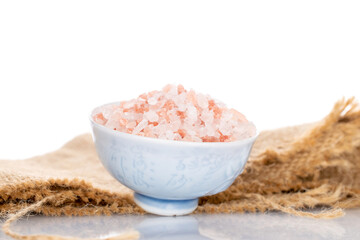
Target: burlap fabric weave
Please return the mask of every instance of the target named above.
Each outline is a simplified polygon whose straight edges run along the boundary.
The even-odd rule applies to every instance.
[[[196,213],[226,213],[276,210],[303,216],[330,218],[343,215],[343,208],[360,207],[360,109],[354,99],[338,101],[328,116],[321,121],[314,123],[262,132],[257,139],[249,160],[244,171],[226,191],[215,195],[201,198]],[[108,174],[99,161],[90,134],[85,134],[75,138],[56,151],[45,155],[17,161],[0,160],[0,215],[4,216],[26,209],[23,213],[30,211],[47,215],[93,215],[119,213],[140,214],[145,213],[134,204],[131,190],[122,185]],[[315,213],[307,210],[318,206],[325,211]]]

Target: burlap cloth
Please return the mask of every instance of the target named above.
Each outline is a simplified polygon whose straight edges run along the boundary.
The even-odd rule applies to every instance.
[[[196,213],[234,213],[276,210],[297,215],[313,217],[330,218],[342,216],[344,208],[360,207],[360,113],[359,106],[352,97],[349,101],[344,99],[336,103],[331,113],[320,122],[262,132],[255,143],[249,160],[244,171],[226,191],[215,195],[201,198]],[[75,138],[54,152],[24,160],[14,161],[0,160],[0,216],[12,214],[4,226],[5,232],[16,239],[58,239],[50,236],[37,236],[33,238],[17,234],[9,230],[10,222],[23,215],[30,212],[48,215],[93,215],[119,213],[124,214],[140,214],[145,213],[133,203],[132,192],[109,175],[98,159],[90,133]],[[324,209],[320,212],[306,211],[315,207]],[[136,237],[136,233],[118,238]]]

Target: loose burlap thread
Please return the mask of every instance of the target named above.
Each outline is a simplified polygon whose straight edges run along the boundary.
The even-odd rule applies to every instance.
[[[196,213],[230,213],[279,211],[299,216],[319,218],[332,218],[342,216],[345,208],[360,207],[360,112],[359,105],[354,98],[338,100],[331,112],[320,122],[261,132],[254,146],[244,171],[227,190],[218,194],[201,198]],[[143,210],[136,206],[133,201],[132,192],[109,175],[98,160],[90,133],[77,137],[55,152],[24,160],[12,161],[4,160],[0,161],[0,216],[8,218],[3,227],[4,232],[16,239],[75,239],[56,236],[24,236],[10,230],[10,224],[25,214],[32,213],[56,216],[61,215],[95,215],[119,213],[124,214],[144,214]],[[140,235],[136,232],[130,232],[110,239],[135,239]],[[307,211],[316,207],[323,211]]]

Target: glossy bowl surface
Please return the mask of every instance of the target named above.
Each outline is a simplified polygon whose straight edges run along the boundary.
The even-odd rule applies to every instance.
[[[231,142],[206,143],[175,141],[151,138],[134,135],[112,130],[94,122],[91,114],[90,119],[95,147],[102,163],[112,176],[126,186],[135,191],[135,202],[146,210],[156,214],[165,215],[182,215],[193,211],[197,205],[197,199],[202,196],[212,195],[223,191],[229,187],[244,168],[257,134],[253,137],[244,140]],[[160,212],[152,209],[160,209]]]

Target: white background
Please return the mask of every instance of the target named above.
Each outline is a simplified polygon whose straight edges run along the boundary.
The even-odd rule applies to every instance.
[[[0,159],[10,158],[15,159],[24,158],[54,150],[79,133],[90,132],[88,114],[95,106],[113,101],[130,99],[144,92],[162,88],[166,83],[181,83],[187,88],[209,94],[242,112],[257,125],[260,130],[319,120],[330,111],[334,102],[342,97],[360,96],[360,1],[289,1],[184,1],[48,1],[0,1]]]

